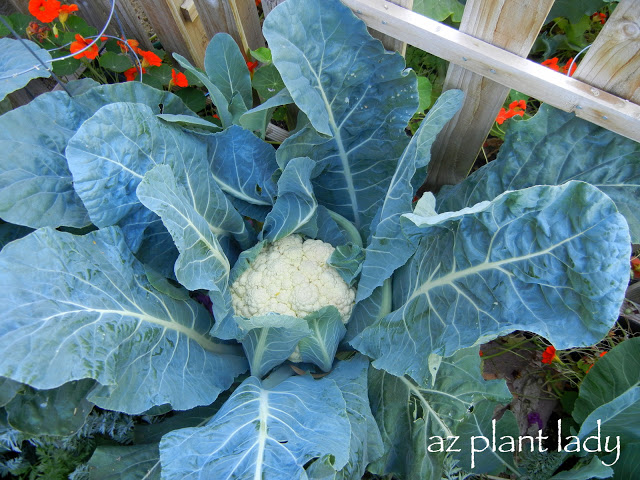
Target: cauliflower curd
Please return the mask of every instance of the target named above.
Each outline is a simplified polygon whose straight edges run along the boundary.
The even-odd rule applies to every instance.
[[[302,318],[323,307],[333,305],[340,311],[343,323],[347,323],[354,305],[355,289],[350,287],[327,261],[335,249],[329,244],[319,240],[309,239],[305,240],[299,235],[290,235],[269,245],[262,250],[247,270],[242,273],[231,286],[232,305],[236,313],[248,318],[273,312]]]

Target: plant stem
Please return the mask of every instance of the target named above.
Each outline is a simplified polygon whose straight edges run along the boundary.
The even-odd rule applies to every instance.
[[[509,347],[503,348],[503,350],[497,353],[491,355],[485,356],[482,357],[482,360],[485,360],[493,358],[502,355],[515,349],[531,341],[531,339],[525,339],[525,340]]]

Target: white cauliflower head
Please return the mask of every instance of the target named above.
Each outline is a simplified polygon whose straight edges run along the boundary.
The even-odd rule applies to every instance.
[[[347,323],[354,305],[355,289],[350,287],[327,261],[335,249],[329,244],[319,240],[308,239],[304,241],[301,235],[290,235],[265,247],[257,256],[249,268],[242,273],[231,286],[232,305],[236,313],[248,318],[273,312],[302,318],[326,306],[332,305],[336,307],[341,315],[343,323]]]

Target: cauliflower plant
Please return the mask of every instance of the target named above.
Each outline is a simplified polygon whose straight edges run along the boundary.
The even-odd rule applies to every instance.
[[[354,305],[355,290],[346,283],[335,269],[326,263],[335,249],[331,245],[320,240],[309,239],[303,240],[302,235],[289,235],[265,247],[256,258],[247,270],[242,273],[231,286],[231,292],[233,307],[236,313],[248,318],[273,312],[303,318],[325,306],[334,305],[341,314],[343,323],[347,323]]]

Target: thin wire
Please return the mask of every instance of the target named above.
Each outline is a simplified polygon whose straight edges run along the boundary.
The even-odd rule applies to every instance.
[[[129,43],[125,32],[117,11],[115,11],[115,18],[121,35],[121,39],[127,47],[135,60],[136,61],[139,74],[139,79],[142,83],[143,70],[141,69],[143,68],[138,56],[135,52],[133,48]]]
[[[104,36],[104,33],[108,27],[114,15],[116,0],[111,0],[111,8],[109,16],[101,31],[92,42],[88,44],[83,48],[72,54],[45,61],[47,63],[51,63],[71,58],[87,50],[97,43],[100,37]],[[26,70],[13,75],[0,77],[0,80],[11,78],[21,75],[40,68],[39,64],[32,67]],[[0,16],[4,24],[8,26],[11,30],[11,27],[7,25],[6,21]],[[53,74],[45,64],[45,68]],[[24,41],[18,35],[17,39]],[[42,63],[42,59],[38,59],[40,63]],[[35,56],[35,53],[31,53]],[[65,91],[69,92],[65,88]]]
[[[579,57],[587,50],[591,47],[591,44],[585,47],[574,56],[571,61],[567,69],[567,73],[566,74],[567,76],[571,76],[571,70]]]
[[[18,33],[14,30],[12,25],[11,25],[0,15],[0,20],[11,32],[20,43],[25,48],[34,56],[39,63],[55,80],[66,93],[71,97],[73,97],[71,93],[61,81],[57,75],[53,71],[50,67],[46,65],[44,61],[31,49],[24,39],[20,37]],[[10,76],[0,77],[0,80],[7,78],[13,78],[18,76],[23,73],[11,75]],[[36,69],[39,70],[41,66],[37,65],[29,71]]]

